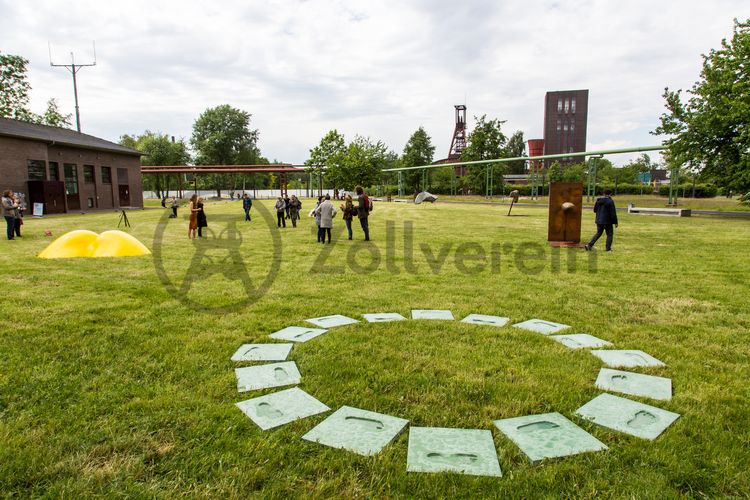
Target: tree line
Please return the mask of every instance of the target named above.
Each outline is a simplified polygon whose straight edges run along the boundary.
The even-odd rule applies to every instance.
[[[704,55],[700,78],[687,93],[689,99],[683,100],[682,91],[665,89],[664,96],[667,111],[660,116],[660,124],[652,133],[667,136],[665,155],[668,169],[682,178],[717,185],[723,193],[750,192],[750,20],[743,22],[735,20],[732,38],[721,42],[721,47]],[[195,121],[189,143],[182,139],[175,141],[165,134],[146,131],[139,135],[122,135],[120,142],[143,152],[142,165],[225,164],[267,164],[271,162],[260,154],[257,144],[259,131],[250,127],[251,114],[226,104],[205,110]],[[383,141],[357,135],[350,141],[333,128],[311,150],[306,163],[308,172],[316,175],[328,188],[349,190],[358,184],[367,187],[386,186],[389,195],[398,187],[397,175],[382,170],[397,167],[415,167],[433,164],[436,147],[422,126],[409,136],[401,155],[389,149]],[[503,174],[525,174],[525,161],[466,166],[466,175],[456,179],[453,167],[405,171],[401,175],[402,186],[408,195],[427,189],[436,192],[470,192],[485,194],[491,168],[495,186],[499,188]],[[44,114],[33,113],[28,107],[30,86],[26,78],[27,59],[0,53],[0,116],[55,126],[70,127],[70,115],[62,115],[55,100],[50,98]],[[461,161],[471,161],[525,156],[524,132],[516,131],[508,138],[503,131],[504,120],[477,116],[461,156]],[[255,189],[278,188],[278,177],[272,174],[214,174],[179,180],[199,189]],[[639,183],[642,174],[658,166],[645,154],[619,169],[607,160],[600,160],[597,178],[603,182],[626,185]],[[545,173],[547,180],[584,180],[587,167],[577,164],[563,168],[556,164]],[[177,188],[179,179],[162,174],[144,177],[144,189],[158,192]],[[309,177],[302,174],[290,176],[290,187],[302,187]]]

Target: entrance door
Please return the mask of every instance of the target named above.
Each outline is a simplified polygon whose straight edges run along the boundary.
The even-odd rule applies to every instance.
[[[44,214],[65,213],[65,184],[61,181],[28,181],[29,189],[29,204],[33,207],[33,203],[44,203]]]
[[[119,185],[119,205],[122,207],[130,206],[130,202],[129,185]]]
[[[118,182],[119,192],[119,203],[120,207],[130,206],[129,180],[128,175],[128,170],[125,168],[118,168],[117,171]]]

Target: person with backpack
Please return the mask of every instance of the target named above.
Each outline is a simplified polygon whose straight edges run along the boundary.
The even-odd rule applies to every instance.
[[[297,195],[292,195],[290,200],[289,207],[290,217],[293,225],[296,229],[296,224],[299,217],[300,211],[302,207],[301,201],[295,196]]]
[[[357,210],[360,223],[365,236],[365,241],[370,241],[369,232],[369,224],[368,217],[373,208],[372,203],[368,196],[366,195],[362,186],[356,186],[355,191],[358,196],[358,205]]]
[[[285,217],[286,219],[290,219],[290,206],[291,200],[289,196],[285,194],[284,198],[285,206]]]
[[[353,236],[352,227],[352,221],[355,215],[357,215],[357,209],[354,207],[352,197],[350,194],[346,194],[344,203],[340,205],[342,212],[342,217],[345,222],[348,233],[348,239],[352,240]]]
[[[252,200],[247,193],[244,194],[243,203],[243,207],[245,214],[245,221],[251,221],[250,212],[250,211],[252,207]]]

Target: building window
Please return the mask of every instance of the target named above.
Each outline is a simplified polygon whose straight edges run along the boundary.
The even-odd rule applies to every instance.
[[[111,167],[106,166],[102,166],[101,169],[102,184],[112,184]]]
[[[64,163],[64,173],[66,192],[68,194],[77,194],[78,192],[77,164],[72,164]]]
[[[28,180],[35,181],[42,180],[46,180],[46,166],[44,160],[27,160],[28,176]]]
[[[570,150],[567,152],[572,153],[574,152],[574,150],[573,146],[570,146],[569,149]]]
[[[562,98],[558,98],[557,110],[559,114],[562,110]]]
[[[129,184],[128,175],[128,170],[125,168],[118,168],[117,170],[118,182],[119,185],[127,185]]]
[[[564,124],[564,131],[566,131],[567,133],[568,129],[568,123],[567,120]]]
[[[557,119],[556,128],[557,132],[560,132],[561,128],[561,120],[559,119]]]
[[[94,199],[89,197],[88,199],[87,197],[87,208],[94,208]]]
[[[571,101],[571,112],[574,113],[576,112],[576,99],[574,96]]]
[[[566,113],[568,113],[569,109],[569,99],[566,98],[565,100],[564,111]]]
[[[50,162],[48,163],[49,171],[49,179],[52,181],[59,181],[60,179],[58,167],[58,163],[56,162]]]
[[[570,131],[573,132],[575,131],[575,124],[576,123],[572,122],[570,124]]]
[[[94,175],[94,165],[84,165],[83,168],[84,178],[84,182],[87,183],[93,183],[95,182]]]

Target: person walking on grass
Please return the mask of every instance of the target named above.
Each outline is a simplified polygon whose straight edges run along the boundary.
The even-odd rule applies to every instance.
[[[333,219],[337,212],[333,204],[332,204],[330,195],[326,194],[324,200],[316,209],[320,217],[319,235],[318,239],[320,243],[325,243],[325,236],[327,235],[329,245],[331,242],[331,234]]]
[[[197,205],[198,210],[197,215],[197,223],[198,237],[201,238],[205,237],[203,234],[202,229],[207,227],[207,219],[204,210],[204,200],[201,196],[197,200]]]
[[[611,197],[611,190],[605,188],[604,196],[597,199],[594,206],[593,210],[596,214],[595,221],[597,228],[597,232],[584,247],[587,251],[591,251],[597,241],[605,231],[606,233],[606,242],[605,247],[607,252],[612,251],[613,235],[614,231],[613,227],[618,227],[618,219],[615,204]]]
[[[196,237],[198,211],[197,202],[198,198],[197,194],[193,194],[190,199],[188,207],[190,211],[189,216],[189,224],[188,235],[189,239],[195,239]]]
[[[169,218],[177,218],[177,210],[179,206],[179,203],[176,196],[171,197],[171,204],[172,214]]]
[[[6,234],[8,240],[14,240],[15,224],[15,214],[18,207],[17,203],[14,201],[13,192],[10,190],[6,190],[2,196],[2,213],[6,221],[7,227]]]
[[[355,191],[358,196],[358,208],[357,206],[358,217],[365,237],[365,241],[370,241],[369,232],[369,223],[368,219],[370,211],[373,209],[369,198],[364,191],[363,186],[356,186]]]
[[[286,219],[290,219],[290,205],[291,201],[289,196],[285,194],[284,198],[285,206],[285,217]]]
[[[345,222],[348,233],[348,239],[352,240],[353,236],[352,227],[352,222],[353,218],[357,215],[357,209],[354,207],[352,198],[350,194],[346,194],[344,202],[340,207],[342,211],[342,217]]]
[[[279,196],[275,205],[277,216],[277,227],[280,228],[282,227],[282,223],[284,228],[286,227],[285,218],[285,214],[286,204],[282,197]]]
[[[243,207],[245,214],[245,221],[251,221],[250,212],[250,211],[252,207],[252,200],[247,193],[245,193],[243,199]]]
[[[301,201],[295,196],[297,195],[292,195],[290,201],[289,205],[289,209],[290,217],[294,228],[296,228],[297,221],[299,218],[300,211],[302,207]]]

